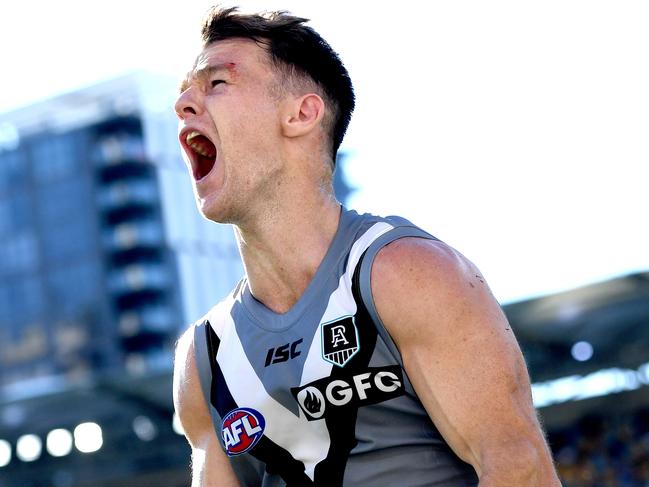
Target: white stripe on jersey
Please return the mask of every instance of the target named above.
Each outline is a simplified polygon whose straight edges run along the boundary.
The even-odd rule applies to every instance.
[[[353,245],[350,251],[346,270],[339,280],[339,286],[331,295],[326,309],[319,323],[326,323],[341,317],[355,315],[357,308],[352,294],[351,283],[354,271],[361,256],[374,240],[394,227],[382,221],[371,226]],[[329,362],[322,359],[322,336],[319,326],[315,332],[303,369],[300,386],[330,375],[333,365]]]
[[[239,407],[251,407],[257,410],[264,416],[266,423],[264,435],[291,454],[296,459],[304,463],[306,475],[313,480],[316,465],[327,457],[330,445],[330,438],[325,421],[308,421],[300,408],[300,417],[296,416],[268,394],[263,384],[247,359],[230,313],[235,300],[235,296],[230,296],[214,307],[208,315],[209,322],[221,342],[217,355],[217,359],[228,387],[234,400]],[[338,288],[332,293],[320,323],[356,313],[356,304],[353,298],[351,284],[353,273],[362,254],[377,237],[394,228],[387,223],[379,222],[370,227],[353,245],[349,255],[346,271],[340,278]],[[300,386],[311,382],[329,376],[333,365],[323,359],[321,353],[321,333],[318,325],[305,361]]]
[[[313,479],[313,473],[316,464],[326,458],[330,442],[329,435],[324,421],[309,422],[303,417],[297,417],[267,393],[264,386],[246,357],[230,313],[215,313],[215,319],[210,321],[217,332],[221,331],[220,338],[221,342],[217,354],[217,359],[232,397],[239,407],[250,407],[259,411],[266,420],[264,435],[305,464],[307,474]],[[227,310],[231,309],[232,299]]]

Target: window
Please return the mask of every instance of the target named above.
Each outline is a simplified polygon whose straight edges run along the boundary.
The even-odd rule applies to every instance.
[[[47,222],[43,229],[43,251],[46,261],[50,263],[57,263],[61,261],[74,261],[81,257],[89,255],[95,247],[95,233],[88,215],[84,213],[76,213],[76,218],[73,218],[59,222]]]
[[[78,219],[83,214],[84,216],[93,211],[94,202],[90,199],[89,183],[84,177],[73,177],[40,188],[38,194],[38,209],[40,220],[46,224],[56,224],[67,220]]]
[[[30,201],[26,193],[16,193],[7,198],[0,199],[0,237],[15,235],[15,234],[32,230],[33,226],[33,219]]]
[[[86,311],[89,307],[94,305],[99,299],[101,273],[98,263],[90,260],[83,260],[56,269],[48,273],[47,281],[50,295],[58,310],[63,316],[76,316]]]
[[[43,316],[45,309],[45,302],[42,283],[40,277],[36,276],[28,276],[16,280],[14,290],[14,320],[19,323],[32,322],[37,320]]]
[[[39,257],[37,243],[33,234],[29,233],[14,235],[4,239],[0,239],[0,274],[8,272],[21,272],[35,269],[39,261]]]
[[[42,183],[60,179],[73,173],[76,168],[77,164],[75,141],[71,135],[51,134],[33,142],[33,146],[32,157],[34,177],[36,181]]]
[[[0,195],[9,192],[17,187],[25,184],[27,179],[26,162],[25,164],[24,152],[20,150],[12,150],[14,151],[0,152]]]
[[[0,288],[0,322],[5,322],[8,326],[10,334],[14,336],[18,336],[22,328],[28,323],[33,322],[41,318],[45,310],[45,301],[41,279],[38,276],[30,275],[28,276],[20,276],[5,280]]]

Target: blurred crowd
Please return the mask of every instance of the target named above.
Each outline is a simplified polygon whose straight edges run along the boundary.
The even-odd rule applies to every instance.
[[[585,416],[573,426],[549,433],[549,439],[557,465],[558,471],[564,487],[649,487],[649,407],[627,415],[593,415]]]

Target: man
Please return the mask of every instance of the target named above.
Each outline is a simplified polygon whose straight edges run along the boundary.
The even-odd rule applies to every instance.
[[[355,105],[348,73],[330,46],[301,19],[281,13],[243,16],[232,9],[213,9],[202,27],[204,46],[182,86],[176,109],[180,122],[180,138],[200,211],[213,222],[233,223],[246,274],[235,290],[178,340],[174,378],[174,405],[193,451],[193,486],[433,486],[553,486],[560,485],[532,405],[528,376],[517,343],[499,307],[477,269],[459,253],[399,217],[381,218],[343,210],[333,195],[332,174],[335,157]]]

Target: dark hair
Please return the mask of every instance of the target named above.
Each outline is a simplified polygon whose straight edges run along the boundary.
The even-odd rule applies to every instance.
[[[205,46],[217,41],[233,38],[245,38],[253,40],[263,46],[270,55],[272,62],[285,74],[310,78],[323,92],[325,100],[332,104],[331,140],[333,161],[347,129],[355,104],[355,100],[352,83],[348,73],[337,54],[323,38],[312,28],[303,24],[309,20],[293,16],[283,11],[260,14],[241,14],[236,7],[230,8],[213,7],[208,13],[203,23],[201,34]]]

